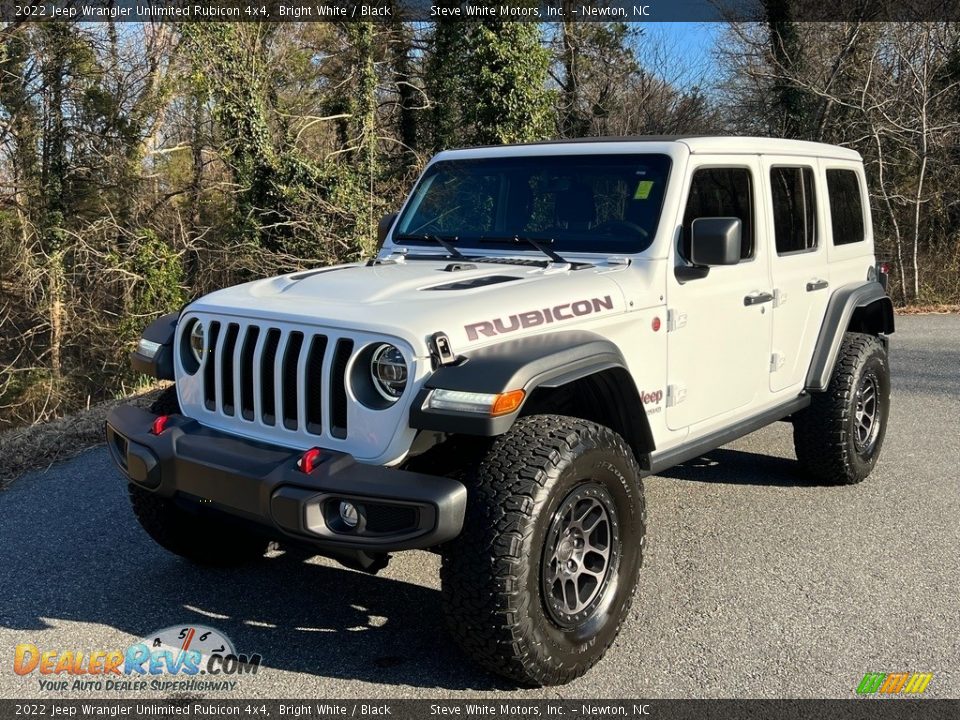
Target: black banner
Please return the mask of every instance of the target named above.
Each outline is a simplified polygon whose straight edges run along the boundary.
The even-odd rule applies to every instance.
[[[869,699],[845,700],[575,700],[539,701],[515,700],[282,700],[59,700],[40,699],[17,701],[0,699],[0,717],[5,719],[28,718],[75,718],[79,720],[110,718],[169,718],[219,720],[234,718],[276,718],[334,720],[342,718],[421,720],[432,718],[549,718],[601,720],[620,718],[671,720],[911,720],[915,718],[952,720],[960,716],[960,700]]]
[[[680,22],[754,21],[770,19],[805,21],[943,21],[960,19],[960,0],[854,0],[850,2],[827,2],[819,0],[662,0],[475,0],[460,2],[453,0],[298,0],[58,0],[51,2],[31,2],[27,0],[0,0],[0,20],[11,22],[78,21],[123,22],[293,21],[320,22],[343,21],[490,21],[557,22],[565,21]]]

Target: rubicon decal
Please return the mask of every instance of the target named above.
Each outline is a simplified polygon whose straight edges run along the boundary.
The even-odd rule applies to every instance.
[[[520,330],[572,319],[613,309],[614,305],[612,298],[608,295],[602,298],[583,299],[546,308],[528,311],[490,320],[473,323],[463,326],[470,341],[477,340],[480,336],[491,337]]]

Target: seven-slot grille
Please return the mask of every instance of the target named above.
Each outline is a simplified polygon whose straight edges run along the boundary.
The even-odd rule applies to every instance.
[[[208,411],[248,422],[341,439],[347,438],[347,414],[346,367],[354,348],[354,341],[347,338],[331,338],[325,334],[294,331],[246,322],[210,321],[207,328],[207,347],[202,368],[203,405]]]

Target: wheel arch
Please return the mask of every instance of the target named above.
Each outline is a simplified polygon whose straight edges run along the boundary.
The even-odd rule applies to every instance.
[[[645,412],[638,412],[643,406],[640,394],[628,370],[624,366],[616,365],[595,370],[570,379],[561,384],[546,383],[535,388],[521,412],[521,416],[555,412],[604,425],[620,435],[632,449],[642,469],[650,469],[650,454],[656,449],[650,426]]]
[[[542,413],[565,414],[606,425],[620,434],[633,450],[641,467],[648,467],[650,453],[655,449],[652,434],[636,384],[618,347],[609,340],[592,332],[568,331],[513,340],[469,353],[457,364],[440,367],[427,382],[415,400],[411,410],[410,425],[417,429],[458,434],[493,437],[507,432],[519,417]],[[423,405],[430,391],[437,388],[486,393],[500,393],[522,388],[526,393],[523,404],[512,414],[495,417],[423,410]]]
[[[895,328],[893,306],[882,285],[876,281],[844,285],[835,291],[828,304],[806,379],[805,388],[811,392],[822,392],[826,390],[835,366],[845,332],[858,332],[881,337],[893,333]]]

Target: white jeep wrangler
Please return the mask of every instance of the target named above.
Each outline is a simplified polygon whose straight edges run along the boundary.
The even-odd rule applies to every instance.
[[[894,331],[893,310],[875,256],[864,171],[858,153],[827,145],[763,138],[681,137],[558,142],[442,152],[431,161],[399,214],[383,218],[379,256],[368,262],[315,269],[257,281],[212,293],[149,325],[132,359],[135,368],[176,383],[150,411],[122,405],[107,419],[108,448],[128,481],[134,513],[152,538],[167,549],[198,562],[229,563],[261,556],[270,539],[304,545],[353,567],[376,572],[391,552],[419,548],[441,553],[442,598],[450,632],[467,652],[489,669],[525,684],[561,684],[581,675],[603,656],[628,614],[645,546],[645,511],[641,477],[689,460],[777,420],[792,422],[798,461],[812,483],[857,483],[869,475],[881,450],[889,408],[888,334]]]

